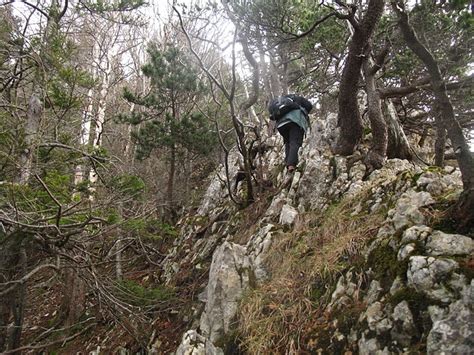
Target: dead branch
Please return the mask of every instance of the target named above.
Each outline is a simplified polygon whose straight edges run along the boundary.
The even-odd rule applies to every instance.
[[[11,292],[17,288],[15,287],[17,287],[23,284],[30,278],[38,272],[46,268],[51,268],[57,271],[59,271],[59,269],[56,265],[52,264],[44,264],[37,267],[24,276],[20,279],[6,282],[7,283],[0,283],[0,287],[5,287],[11,285],[9,288],[5,289],[2,291],[0,291],[0,296],[3,296]]]

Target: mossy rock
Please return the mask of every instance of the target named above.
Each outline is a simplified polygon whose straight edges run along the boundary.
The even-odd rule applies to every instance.
[[[398,261],[397,256],[397,252],[388,244],[388,240],[383,241],[369,253],[368,260],[368,265],[373,271],[375,275],[374,278],[380,281],[383,288],[388,289],[392,284],[396,277],[401,276],[402,280],[406,280],[406,275],[408,268],[408,260]]]
[[[246,353],[241,349],[240,335],[237,330],[232,330],[225,334],[219,339],[215,342],[215,346],[221,348],[226,355],[242,355]]]

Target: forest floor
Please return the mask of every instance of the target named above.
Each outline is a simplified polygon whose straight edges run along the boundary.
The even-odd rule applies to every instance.
[[[141,313],[138,321],[133,320],[133,315],[128,319],[124,317],[117,317],[100,305],[100,300],[92,293],[86,293],[86,307],[83,315],[76,324],[66,328],[61,318],[62,310],[61,306],[63,290],[66,286],[61,278],[57,276],[51,279],[51,272],[38,273],[26,289],[27,301],[25,309],[22,339],[22,354],[36,354],[45,349],[48,354],[88,354],[93,352],[97,354],[116,353],[122,348],[135,353],[146,353],[146,349],[153,345],[161,353],[165,354],[176,350],[181,340],[182,335],[189,324],[182,319],[188,319],[182,313],[190,310],[185,306],[187,295],[174,295],[182,306],[178,308],[170,307],[160,308]],[[128,267],[123,279],[145,285],[147,280],[154,271],[152,267],[143,262],[134,264],[132,268]]]

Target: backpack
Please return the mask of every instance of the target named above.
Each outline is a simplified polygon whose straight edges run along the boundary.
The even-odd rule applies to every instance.
[[[277,121],[291,111],[297,109],[301,109],[306,117],[312,109],[312,104],[306,99],[304,97],[293,94],[289,95],[281,96],[271,100],[268,109],[270,116],[271,120]]]

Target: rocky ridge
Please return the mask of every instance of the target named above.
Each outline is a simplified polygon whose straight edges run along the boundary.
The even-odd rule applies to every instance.
[[[471,265],[474,243],[471,237],[447,232],[434,225],[431,216],[439,204],[455,199],[461,190],[460,172],[454,168],[436,169],[418,166],[406,161],[395,159],[387,161],[384,167],[365,177],[365,166],[353,157],[332,156],[330,148],[336,137],[335,116],[331,115],[314,123],[301,152],[302,169],[295,174],[290,184],[269,197],[267,203],[250,228],[244,231],[239,228],[239,211],[229,203],[226,190],[222,182],[223,170],[213,179],[195,216],[186,218],[181,222],[182,232],[163,264],[163,278],[170,284],[184,268],[203,270],[208,274],[200,295],[201,306],[195,306],[193,325],[183,336],[176,354],[225,354],[226,336],[233,331],[240,301],[246,292],[273,280],[266,261],[271,255],[272,247],[283,231],[290,234],[293,229],[311,228],[302,217],[310,211],[324,211],[336,201],[353,198],[360,199],[351,212],[355,217],[359,214],[382,213],[386,220],[377,229],[375,238],[369,240],[362,252],[363,262],[358,265],[350,266],[340,274],[335,285],[329,288],[331,293],[327,304],[322,305],[328,318],[325,340],[316,341],[315,349],[323,353],[332,353],[350,350],[363,354],[394,354],[423,349],[429,354],[444,353],[466,354],[474,351],[473,336],[473,315],[474,285]],[[275,148],[267,152],[263,160],[269,163],[268,171],[278,171],[280,156],[279,145],[275,143]],[[354,309],[356,304],[358,313],[343,325],[338,313]],[[282,186],[286,177],[282,171],[275,179],[277,185]],[[364,275],[364,286],[357,281],[360,274]],[[237,167],[236,162],[231,166],[235,174]]]

